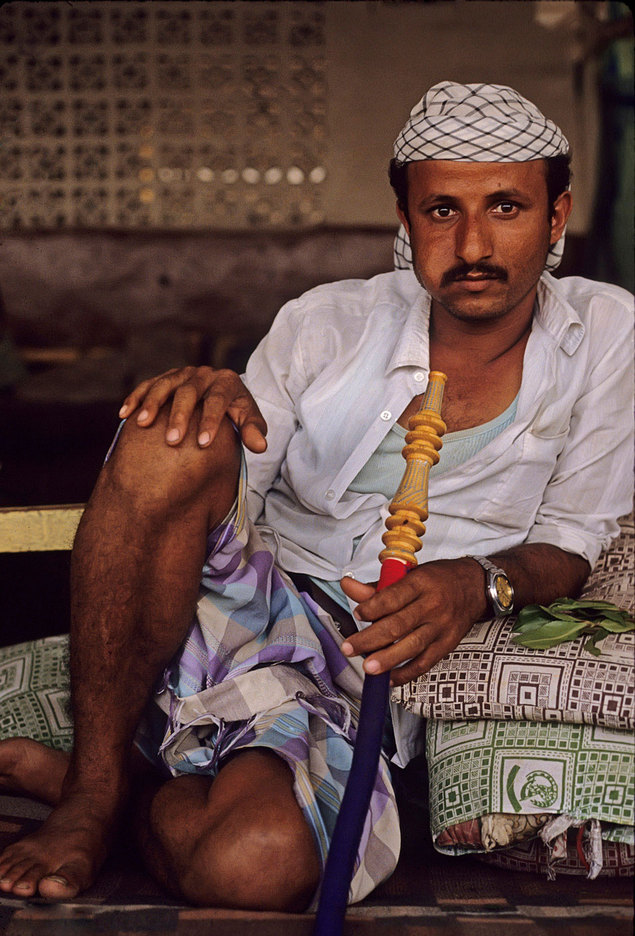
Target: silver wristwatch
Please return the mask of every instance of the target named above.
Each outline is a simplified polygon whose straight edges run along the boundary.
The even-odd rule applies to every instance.
[[[508,615],[513,612],[514,604],[514,590],[506,573],[485,557],[470,555],[468,557],[478,562],[486,572],[486,596],[491,607],[497,617]]]

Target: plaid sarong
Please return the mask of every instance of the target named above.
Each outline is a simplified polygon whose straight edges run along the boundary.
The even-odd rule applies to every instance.
[[[296,798],[311,828],[323,868],[350,768],[362,685],[362,672],[359,659],[352,664],[338,649],[342,639],[331,617],[304,593],[299,593],[287,575],[277,568],[273,556],[245,512],[246,470],[243,462],[237,499],[230,515],[210,536],[196,616],[183,647],[167,669],[136,741],[147,756],[172,774],[199,773],[214,776],[227,756],[247,746],[272,748],[292,768]],[[387,763],[381,759],[349,894],[349,902],[359,901],[395,870],[400,842],[398,816]]]

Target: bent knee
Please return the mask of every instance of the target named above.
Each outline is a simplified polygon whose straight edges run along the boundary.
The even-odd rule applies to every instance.
[[[101,481],[115,489],[118,495],[138,502],[142,499],[149,509],[155,504],[162,510],[167,506],[179,510],[185,504],[201,496],[209,503],[215,488],[222,488],[225,500],[233,501],[240,464],[240,443],[236,432],[229,418],[225,417],[213,442],[209,447],[201,448],[197,443],[196,422],[194,418],[185,437],[177,447],[168,445],[165,438],[169,413],[164,406],[150,427],[139,427],[133,419],[125,423],[110,458],[103,468]],[[220,519],[227,511],[222,509]]]
[[[302,912],[307,909],[319,883],[320,864],[309,826],[302,819],[302,825],[274,823],[264,818],[262,822],[253,824],[242,830],[237,829],[231,819],[202,837],[194,850],[191,862],[181,881],[181,889],[185,898],[196,904],[265,911]]]

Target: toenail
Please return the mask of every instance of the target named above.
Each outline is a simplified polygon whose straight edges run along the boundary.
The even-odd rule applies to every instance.
[[[64,886],[69,886],[69,881],[60,875],[56,875],[52,874],[54,875],[49,875],[45,876],[44,880],[51,881],[58,883]]]

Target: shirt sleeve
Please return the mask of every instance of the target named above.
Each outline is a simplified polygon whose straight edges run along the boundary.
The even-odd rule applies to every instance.
[[[548,543],[584,557],[593,568],[601,552],[619,532],[618,518],[632,511],[633,485],[633,346],[631,316],[614,307],[611,315],[601,316],[594,326],[595,340],[603,349],[589,365],[588,377],[572,411],[568,436],[546,489],[534,523],[526,539],[530,543]]]
[[[262,511],[265,496],[279,474],[290,441],[297,427],[296,404],[297,396],[307,384],[300,338],[304,316],[304,303],[302,298],[288,303],[280,310],[269,332],[260,343],[248,361],[243,380],[256,400],[268,427],[266,452],[257,455],[246,450],[248,477],[248,491],[247,498],[249,515],[256,521]]]

